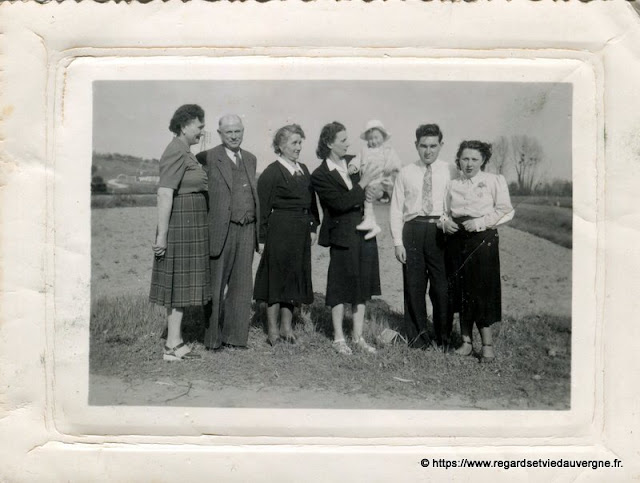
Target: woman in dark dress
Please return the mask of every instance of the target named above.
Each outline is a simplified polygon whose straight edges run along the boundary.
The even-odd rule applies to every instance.
[[[158,191],[158,222],[153,250],[155,255],[151,280],[150,301],[167,308],[167,335],[163,358],[168,361],[177,361],[197,357],[182,340],[181,327],[184,307],[203,305],[211,298],[209,267],[209,246],[206,197],[207,187],[207,174],[190,151],[190,146],[199,142],[204,126],[204,112],[198,105],[182,105],[173,115],[169,128],[175,135],[160,159],[160,177]]]
[[[472,337],[473,324],[477,324],[482,340],[482,362],[490,362],[496,357],[493,350],[491,324],[501,320],[501,289],[498,226],[511,220],[514,214],[505,177],[483,171],[491,156],[491,145],[480,141],[462,141],[457,153],[456,163],[461,175],[449,183],[445,199],[446,212],[454,223],[447,223],[444,229],[448,233],[447,248],[451,264],[450,285],[451,311],[460,311],[461,332],[463,344],[456,352],[460,355],[467,356],[473,354]]]
[[[301,303],[310,305],[313,301],[313,292],[311,278],[311,245],[315,243],[316,229],[319,223],[319,215],[315,194],[312,188],[308,168],[298,160],[305,134],[297,123],[280,128],[274,136],[273,147],[278,159],[267,167],[258,179],[258,192],[261,209],[260,243],[264,245],[254,287],[254,299],[267,303],[268,343],[273,345],[282,340],[292,344],[296,342],[291,325],[294,306]],[[278,330],[278,316],[281,320]]]
[[[334,336],[333,348],[339,353],[349,355],[352,351],[345,339],[343,329],[344,303],[352,304],[353,320],[353,334],[352,341],[355,347],[365,352],[373,353],[377,351],[363,339],[365,311],[365,302],[375,295],[381,295],[377,244],[375,239],[365,240],[364,233],[355,229],[362,219],[365,198],[371,201],[382,194],[366,187],[381,173],[380,169],[365,173],[361,177],[357,174],[349,175],[347,164],[351,156],[346,155],[349,144],[345,127],[337,121],[324,126],[321,132],[316,153],[323,162],[312,174],[312,184],[320,200],[323,210],[323,220],[318,244],[331,248],[326,295],[326,304],[331,307]]]

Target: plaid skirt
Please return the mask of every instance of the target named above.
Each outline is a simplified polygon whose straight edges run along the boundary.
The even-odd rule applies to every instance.
[[[164,257],[154,260],[149,298],[151,302],[167,307],[182,307],[203,305],[211,299],[211,291],[209,261],[209,237],[206,200],[204,194],[200,192],[178,195],[173,198],[173,204],[168,228],[167,247]]]

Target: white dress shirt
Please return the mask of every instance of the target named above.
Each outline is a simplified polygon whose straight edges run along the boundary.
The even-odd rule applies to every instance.
[[[328,158],[325,160],[330,171],[337,170],[347,186],[350,191],[353,187],[353,184],[349,175],[346,160],[342,159],[337,163]]]
[[[432,163],[432,210],[427,214],[423,209],[423,203],[422,196],[424,175],[426,171],[426,164],[419,160],[402,168],[396,178],[390,208],[390,225],[394,246],[402,246],[402,230],[405,223],[419,216],[442,216],[445,212],[444,204],[447,187],[451,179],[457,176],[456,166],[438,159]]]
[[[455,217],[469,216],[474,218],[474,225],[475,231],[482,231],[487,228],[491,228],[510,221],[514,216],[514,210],[511,204],[507,183],[504,176],[480,171],[471,180],[461,176],[450,181],[445,200],[445,208],[450,216]]]
[[[236,153],[241,160],[242,158],[242,157],[240,149],[239,148],[237,152],[235,152],[231,150],[225,146],[225,150],[227,154],[233,163],[236,164],[236,157],[235,159]]]
[[[292,161],[288,161],[283,158],[279,156],[278,155],[277,161],[282,165],[289,171],[292,176],[296,174],[296,172],[298,172],[302,174],[304,174],[304,173],[298,162],[294,162],[292,163],[296,166],[295,167],[291,166]]]

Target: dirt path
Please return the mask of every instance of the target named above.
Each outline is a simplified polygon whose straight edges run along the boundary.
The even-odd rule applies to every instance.
[[[569,316],[571,312],[571,250],[524,232],[507,227],[500,228],[501,267],[503,282],[503,310],[506,315],[546,314]],[[92,296],[105,296],[148,292],[152,261],[150,246],[156,223],[156,209],[152,207],[102,209],[92,210],[92,252],[95,256],[92,261]],[[402,266],[395,259],[393,246],[388,230],[384,230],[382,236],[378,236],[379,254],[383,299],[399,312],[403,310]],[[325,293],[329,250],[315,245],[312,250],[313,281],[314,291]],[[386,206],[377,206],[380,226],[388,226]],[[254,262],[254,273],[260,259],[256,256]]]
[[[158,406],[184,407],[255,408],[291,408],[291,401],[295,399],[297,408],[335,409],[454,410],[529,409],[527,400],[513,401],[482,400],[470,401],[454,395],[445,398],[434,396],[418,400],[401,397],[391,394],[381,394],[375,397],[364,394],[343,394],[325,390],[319,391],[302,389],[274,388],[259,386],[252,388],[239,388],[214,384],[203,380],[194,380],[178,383],[170,379],[146,380],[123,380],[114,376],[92,375],[90,379],[89,394],[89,404],[95,405]],[[557,409],[566,409],[560,404]]]

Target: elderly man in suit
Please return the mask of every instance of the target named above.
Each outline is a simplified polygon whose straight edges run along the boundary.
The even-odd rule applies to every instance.
[[[209,209],[210,263],[212,291],[212,303],[205,307],[206,329],[204,343],[208,349],[218,350],[224,347],[247,348],[252,292],[252,272],[253,252],[258,250],[258,234],[259,204],[255,177],[257,160],[254,155],[240,147],[243,140],[244,128],[239,116],[230,114],[220,117],[218,131],[222,144],[198,154],[197,158],[206,168],[208,176]]]

